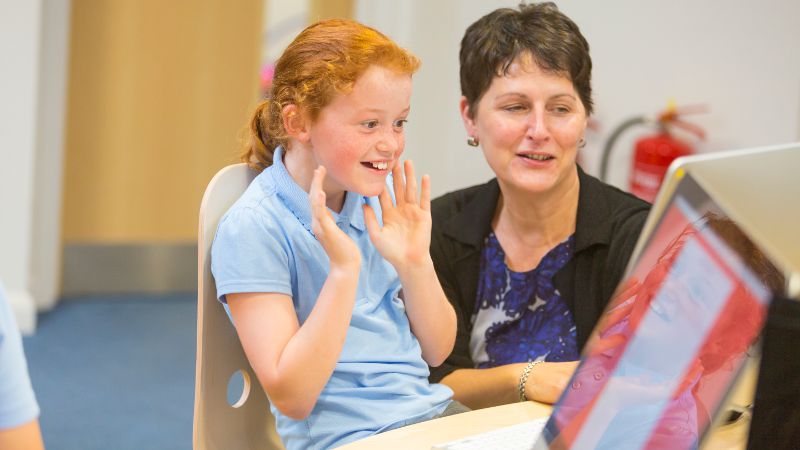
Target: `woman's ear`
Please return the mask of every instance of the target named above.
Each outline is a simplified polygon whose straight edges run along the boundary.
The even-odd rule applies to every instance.
[[[284,106],[281,112],[284,128],[287,132],[288,136],[300,142],[304,143],[310,141],[310,128],[308,125],[308,121],[298,106],[294,104],[289,104]]]
[[[478,138],[475,133],[476,133],[474,119],[474,113],[470,111],[470,107],[469,103],[466,98],[467,97],[462,96],[460,100],[459,105],[461,116],[468,136]]]

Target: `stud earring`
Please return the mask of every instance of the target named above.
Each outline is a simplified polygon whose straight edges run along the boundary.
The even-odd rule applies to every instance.
[[[469,146],[476,147],[479,145],[479,139],[473,136],[469,136],[467,139],[467,143]]]
[[[582,137],[579,142],[578,144],[578,148],[582,148],[585,147],[586,143],[586,141],[584,137]]]

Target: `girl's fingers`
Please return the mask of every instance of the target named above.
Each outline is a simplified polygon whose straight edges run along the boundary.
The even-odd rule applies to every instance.
[[[393,188],[395,195],[396,204],[399,205],[405,203],[404,187],[405,181],[404,183],[402,172],[399,161],[397,161],[392,169],[392,178]]]
[[[371,240],[374,242],[376,237],[380,230],[380,225],[379,225],[374,211],[368,204],[363,205],[363,209],[366,227]]]
[[[326,194],[322,189],[322,185],[326,172],[324,166],[319,166],[315,171],[309,191],[309,200],[311,204],[312,216],[312,221],[316,221],[321,231],[323,220],[327,212],[326,207]]]
[[[314,170],[314,175],[312,181],[312,188],[316,187],[321,189],[322,183],[326,174],[326,170],[324,166],[320,165]]]
[[[406,160],[404,164],[405,178],[406,185],[405,188],[405,200],[412,204],[416,204],[416,198],[417,184],[412,160]]]
[[[430,211],[430,177],[427,175],[423,175],[421,182],[422,190],[420,196],[420,206],[422,210],[426,211]]]
[[[324,217],[326,217],[327,212],[326,207],[326,195],[323,190],[317,193],[315,202],[313,210],[315,215],[317,219],[321,222]]]
[[[325,168],[322,166],[318,166],[318,168],[314,170],[314,172],[311,184],[309,191],[309,197],[313,204],[316,200],[317,194],[324,191],[322,189],[322,185],[325,175]]]
[[[380,206],[381,206],[381,210],[384,214],[395,206],[392,203],[391,197],[388,191],[388,188],[384,187],[383,191],[379,194],[378,198]]]

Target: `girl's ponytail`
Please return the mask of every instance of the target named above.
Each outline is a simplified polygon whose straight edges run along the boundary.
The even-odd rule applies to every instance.
[[[258,104],[250,120],[244,141],[244,147],[241,156],[241,160],[246,163],[253,169],[259,172],[272,165],[274,150],[280,143],[271,137],[270,128],[270,123],[272,119],[270,108],[272,105],[270,99],[267,99]]]

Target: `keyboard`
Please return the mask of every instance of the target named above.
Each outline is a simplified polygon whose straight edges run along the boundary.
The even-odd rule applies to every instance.
[[[510,426],[505,427],[432,446],[431,450],[488,450],[492,449],[515,450],[531,450],[547,422],[548,418],[541,418]]]

